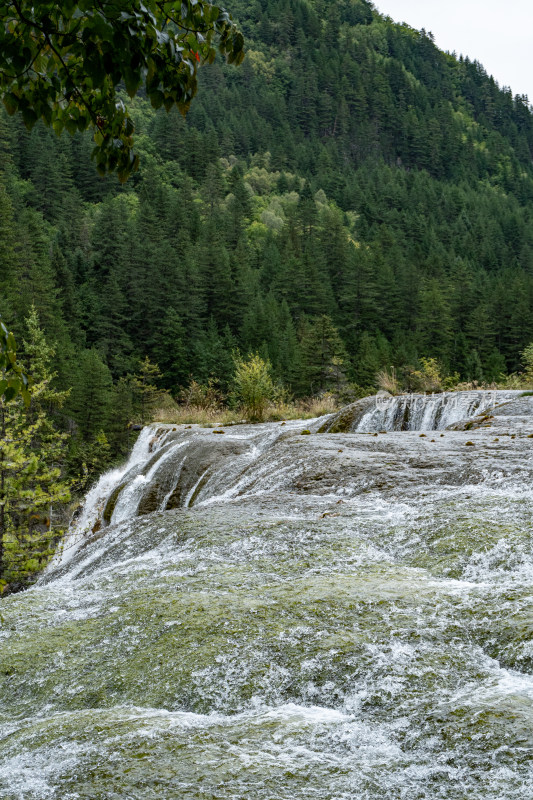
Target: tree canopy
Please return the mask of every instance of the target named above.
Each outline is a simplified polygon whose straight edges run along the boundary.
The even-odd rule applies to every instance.
[[[93,127],[95,144],[93,153],[99,173],[115,171],[122,182],[137,168],[138,159],[133,149],[134,126],[126,106],[117,92],[122,85],[131,97],[143,89],[154,108],[165,107],[167,111],[175,105],[185,114],[197,89],[197,68],[200,63],[214,61],[217,47],[229,63],[240,63],[244,56],[244,40],[226,10],[203,0],[185,0],[178,2],[158,2],[154,0],[115,0],[104,3],[87,0],[77,3],[66,0],[60,4],[18,0],[14,2],[0,2],[0,95],[9,114],[20,112],[28,129],[41,119],[58,133],[66,130],[71,134]]]

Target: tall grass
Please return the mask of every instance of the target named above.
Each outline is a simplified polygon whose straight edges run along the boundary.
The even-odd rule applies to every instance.
[[[177,403],[167,394],[163,402],[154,412],[153,421],[168,424],[198,424],[202,426],[210,427],[238,424],[248,422],[244,408],[230,409],[223,405],[216,404],[210,405],[200,405],[192,403]],[[332,413],[338,410],[340,406],[332,394],[327,393],[321,396],[291,402],[287,401],[269,402],[265,408],[263,415],[264,421],[279,421],[295,419],[309,419]]]

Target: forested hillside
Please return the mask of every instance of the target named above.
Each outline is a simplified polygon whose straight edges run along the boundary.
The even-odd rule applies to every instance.
[[[141,169],[122,187],[114,177],[99,178],[90,159],[91,135],[58,138],[40,125],[28,133],[18,119],[0,115],[0,312],[22,343],[32,305],[56,353],[57,390],[73,387],[60,412],[79,453],[97,452],[104,432],[115,454],[129,447],[127,428],[133,401],[130,376],[138,373],[146,356],[162,370],[161,386],[175,395],[193,379],[205,383],[211,378],[227,391],[233,370],[232,352],[258,352],[271,361],[276,379],[297,397],[314,394],[348,381],[370,389],[381,366],[416,367],[420,357],[433,357],[466,380],[489,380],[519,368],[519,353],[533,338],[533,118],[526,99],[499,88],[480,65],[439,52],[430,36],[380,16],[366,0],[263,0],[250,3],[232,0],[229,8],[245,33],[248,57],[239,69],[216,64],[201,69],[201,87],[186,121],[176,113],[154,112],[142,97],[131,102]]]

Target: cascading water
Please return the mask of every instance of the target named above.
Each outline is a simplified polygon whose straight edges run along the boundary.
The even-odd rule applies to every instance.
[[[522,800],[533,795],[533,450],[533,397],[498,396],[496,406],[474,403],[469,393],[457,398],[459,419],[491,410],[480,427],[449,431],[441,426],[457,420],[442,397],[440,417],[432,397],[416,413],[418,420],[441,430],[373,432],[316,434],[328,421],[234,427],[217,436],[209,429],[156,426],[143,431],[126,467],[104,477],[90,495],[63,551],[35,588],[2,601],[0,680],[0,797],[4,800],[193,800],[334,800]]]
[[[152,452],[156,452],[163,444],[170,431],[160,427],[159,432],[151,427],[145,427],[140,433],[129,457],[123,466],[112,470],[102,475],[97,483],[88,493],[78,516],[73,523],[52,563],[53,567],[71,559],[90,534],[95,532],[101,528],[103,510],[109,496],[127,477],[131,477],[147,460]]]
[[[377,398],[374,406],[365,413],[355,430],[362,432],[405,430],[419,431],[444,430],[450,426],[463,420],[468,420],[475,416],[495,408],[497,404],[512,399],[519,394],[518,392],[486,391],[473,391],[469,392],[444,393],[433,395],[410,395],[391,398],[387,397]]]
[[[389,395],[378,396],[355,403],[339,414],[344,420],[343,430],[363,433],[385,431],[421,431],[444,430],[453,425],[473,418],[491,411],[502,404],[517,398],[521,392],[496,390],[487,391],[446,392],[432,395],[414,394],[393,397]],[[335,430],[336,418],[334,417],[326,426],[328,430]]]

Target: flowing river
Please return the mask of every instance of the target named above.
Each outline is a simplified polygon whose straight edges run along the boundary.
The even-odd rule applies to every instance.
[[[94,488],[50,569],[31,590],[2,600],[0,635],[0,799],[7,800],[524,800],[533,796],[533,398],[514,392],[479,392],[429,397],[365,399],[335,416],[318,420],[223,428],[152,426],[142,432],[127,465],[104,476]]]

